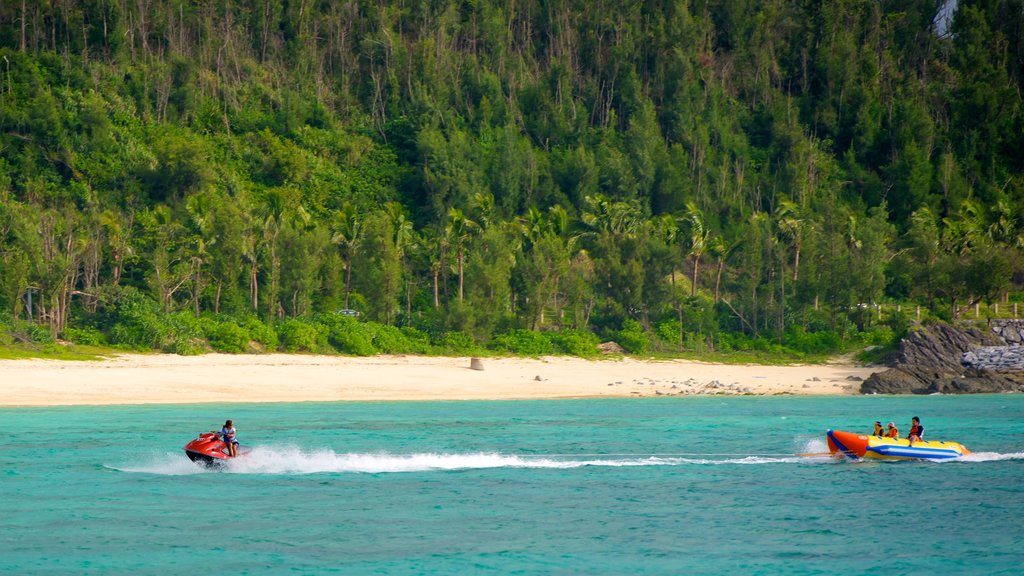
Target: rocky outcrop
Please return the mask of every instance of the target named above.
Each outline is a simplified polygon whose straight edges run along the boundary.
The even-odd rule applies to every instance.
[[[1016,319],[1004,319],[1002,320],[994,320],[990,322],[990,327],[993,332],[1005,341],[1010,347],[1024,345],[1024,320]]]
[[[961,364],[968,368],[982,370],[986,369],[997,372],[1017,371],[1024,370],[1024,346],[984,346],[965,353],[961,359]]]
[[[1024,391],[1024,365],[1017,365],[1007,362],[1000,364],[969,361],[982,350],[982,359],[996,355],[994,349],[1006,350],[1006,341],[988,330],[973,328],[956,328],[942,323],[924,327],[909,334],[901,343],[899,356],[895,366],[889,370],[873,374],[862,383],[861,392],[866,394],[877,393],[885,394],[982,393]]]

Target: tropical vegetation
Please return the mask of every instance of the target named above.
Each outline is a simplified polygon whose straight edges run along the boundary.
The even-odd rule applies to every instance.
[[[591,354],[597,342],[611,338],[633,353],[752,349],[828,352],[849,341],[876,342],[901,333],[908,317],[894,314],[881,328],[871,306],[885,301],[923,307],[933,316],[954,320],[977,303],[1017,300],[1024,278],[1024,14],[1020,1],[882,0],[653,0],[626,4],[599,0],[398,0],[325,2],[312,0],[13,0],[0,3],[0,323],[1,341],[56,341],[180,352],[281,350],[349,353],[467,351],[482,347],[511,352]]]

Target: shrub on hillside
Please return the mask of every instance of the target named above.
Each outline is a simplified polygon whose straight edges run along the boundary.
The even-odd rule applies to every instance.
[[[106,344],[106,339],[102,332],[93,327],[87,326],[83,327],[67,327],[62,331],[61,336],[64,339],[75,344],[90,346],[100,346]]]
[[[115,346],[137,350],[163,349],[170,333],[170,328],[164,321],[158,304],[153,300],[132,287],[126,287],[110,295],[110,299],[105,302],[104,317],[109,326],[110,342]]]
[[[316,319],[327,328],[329,345],[339,352],[359,356],[372,356],[378,352],[373,343],[373,335],[366,325],[351,317],[335,313],[319,315]]]
[[[784,340],[785,346],[793,351],[805,354],[826,354],[839,351],[842,346],[842,340],[839,335],[831,331],[808,332],[799,326],[794,326],[787,330]]]
[[[163,351],[170,352],[180,355],[195,355],[207,352],[209,348],[202,329],[202,320],[196,317],[190,312],[181,311],[167,315],[164,320],[168,328],[168,337],[162,347]]]
[[[202,324],[204,334],[211,348],[217,352],[237,354],[247,352],[250,339],[249,332],[234,321],[229,319],[219,320],[207,317]]]
[[[524,355],[534,356],[549,355],[554,353],[554,347],[548,336],[544,333],[521,329],[517,329],[507,333],[494,336],[487,347],[494,350]]]
[[[626,320],[623,325],[623,328],[615,334],[615,341],[631,354],[643,354],[648,352],[650,348],[650,340],[649,336],[638,322],[634,320]]]
[[[279,339],[276,332],[273,327],[265,323],[254,317],[250,317],[243,322],[242,326],[247,332],[250,342],[255,342],[268,351],[273,351],[277,349],[279,345]]]
[[[414,349],[414,353],[421,354],[430,354],[433,350],[429,334],[416,328],[409,326],[401,327],[401,331]]]
[[[869,330],[862,332],[857,335],[858,340],[867,346],[887,346],[896,343],[905,336],[905,331],[898,333],[888,326],[876,326]]]
[[[597,346],[600,342],[599,338],[590,331],[582,330],[565,330],[561,331],[547,334],[555,348],[556,353],[561,353],[584,358],[591,357],[597,355]]]
[[[719,351],[753,351],[762,352],[779,355],[785,355],[791,351],[773,339],[763,338],[752,338],[741,333],[727,333],[723,332],[718,334],[716,344]]]
[[[372,334],[372,343],[379,353],[392,354],[418,354],[427,353],[429,346],[429,339],[426,347],[416,340],[410,339],[405,330],[392,326],[373,323],[369,323]]]
[[[32,343],[39,344],[54,344],[55,340],[52,331],[48,325],[42,325],[31,322],[20,322],[16,328],[20,332],[26,336]]]
[[[463,332],[452,331],[442,333],[439,343],[445,353],[462,354],[471,354],[479,349],[471,336]]]
[[[329,350],[328,339],[329,331],[327,327],[317,323],[312,323],[304,320],[292,318],[275,325],[281,349],[286,352],[301,352],[321,353]]]

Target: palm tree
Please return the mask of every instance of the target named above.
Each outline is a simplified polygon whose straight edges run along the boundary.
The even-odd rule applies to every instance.
[[[942,219],[945,228],[943,238],[948,249],[961,256],[965,256],[971,252],[986,238],[985,217],[983,209],[976,200],[968,199],[963,201],[956,217],[947,217]]]
[[[460,302],[463,298],[464,294],[464,265],[466,245],[472,236],[474,230],[478,227],[476,223],[465,216],[461,210],[456,208],[451,208],[448,213],[448,221],[445,231],[445,235],[449,242],[455,247],[457,261],[459,280],[458,295]]]
[[[192,253],[190,257],[193,275],[192,296],[193,312],[195,316],[199,317],[199,298],[203,288],[203,277],[202,270],[203,264],[210,259],[209,247],[218,241],[212,232],[212,211],[208,197],[203,194],[193,194],[186,202],[186,208],[193,226],[193,231],[188,240]]]
[[[412,283],[411,274],[406,273],[407,263],[405,256],[408,249],[415,246],[416,240],[416,234],[412,222],[406,218],[405,212],[400,203],[396,202],[389,202],[385,208],[391,223],[395,245],[405,278],[406,306],[406,318],[411,317],[411,289]]]
[[[288,202],[282,189],[275,188],[268,191],[265,201],[263,220],[264,241],[268,242],[270,253],[270,279],[268,305],[268,317],[272,319],[276,316],[279,308],[280,262],[278,256],[278,242]]]
[[[1001,198],[991,209],[993,216],[993,223],[988,227],[987,235],[991,240],[1002,243],[1009,247],[1018,248],[1024,246],[1024,237],[1021,233],[1020,219],[1011,205]]]
[[[104,211],[100,216],[100,224],[106,231],[109,243],[111,247],[114,264],[112,271],[112,282],[115,287],[119,285],[125,257],[133,253],[130,243],[135,214],[132,208],[126,216],[127,220],[122,220],[122,214],[109,210]]]
[[[793,282],[798,280],[802,239],[804,230],[805,221],[801,216],[799,206],[790,200],[782,198],[775,212],[775,219],[780,232],[789,242],[792,246],[794,251],[793,270]]]
[[[619,236],[633,236],[640,228],[643,222],[641,209],[636,201],[624,202],[616,202],[603,195],[599,194],[595,196],[587,196],[585,200],[587,207],[583,212],[581,220],[585,226],[591,229],[590,234],[604,232]]]
[[[707,226],[702,212],[692,201],[687,204],[687,213],[686,218],[690,224],[690,244],[689,255],[693,257],[693,269],[692,276],[691,297],[696,297],[698,270],[701,257],[708,247],[708,240],[710,235],[710,231]]]
[[[258,278],[260,249],[261,245],[259,239],[262,234],[260,229],[261,221],[254,212],[244,214],[245,221],[241,241],[241,252],[242,258],[249,266],[250,303],[254,312],[258,311],[259,279]]]
[[[336,211],[333,224],[332,242],[340,247],[345,268],[345,291],[344,308],[349,309],[351,285],[351,277],[354,260],[358,252],[362,237],[362,220],[357,210],[350,204],[346,202],[340,210]]]
[[[721,278],[725,263],[734,249],[738,246],[738,242],[730,242],[720,235],[716,235],[711,242],[710,246],[710,250],[717,260],[717,268],[714,292],[714,302],[717,304],[719,300],[720,286]]]

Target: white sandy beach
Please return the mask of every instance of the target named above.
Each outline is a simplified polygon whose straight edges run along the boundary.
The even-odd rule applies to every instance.
[[[0,406],[29,406],[236,402],[456,400],[621,397],[714,394],[752,394],[837,395],[857,393],[861,380],[877,369],[843,364],[776,366],[715,364],[681,360],[665,361],[625,359],[601,360],[555,357],[536,359],[508,358],[483,358],[484,371],[470,370],[470,358],[391,356],[363,358],[272,354],[268,355],[233,355],[213,354],[198,356],[154,355],[125,355],[102,361],[0,360]]]

